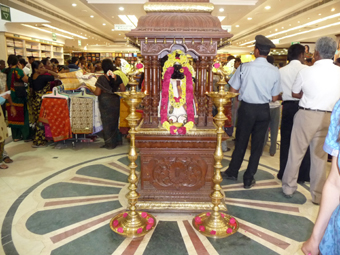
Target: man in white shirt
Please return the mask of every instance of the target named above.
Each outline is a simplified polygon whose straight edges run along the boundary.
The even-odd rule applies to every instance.
[[[305,46],[298,44],[293,44],[288,50],[288,56],[289,64],[279,70],[281,75],[281,85],[283,93],[282,96],[282,108],[281,131],[280,156],[280,167],[279,172],[276,177],[281,180],[287,163],[289,150],[294,117],[296,113],[299,109],[299,98],[292,98],[292,87],[295,80],[299,72],[303,69],[308,67],[307,65],[303,65],[304,60]],[[302,183],[310,180],[309,176],[310,168],[310,152],[309,147],[303,159],[301,164],[298,178],[298,182]]]
[[[334,65],[332,59],[335,53],[337,46],[336,41],[329,37],[322,37],[315,43],[315,48],[314,57],[316,61],[312,67],[306,68],[299,72],[292,88],[292,96],[295,98],[301,98],[299,105],[299,110],[295,115],[289,152],[288,160],[282,181],[282,187],[284,194],[288,197],[292,197],[297,188],[297,179],[299,167],[309,145],[310,146],[311,156],[310,189],[313,204],[320,204],[322,190],[326,177],[326,169],[327,153],[322,149],[324,144],[330,122],[331,113],[335,104],[340,99],[340,68]]]

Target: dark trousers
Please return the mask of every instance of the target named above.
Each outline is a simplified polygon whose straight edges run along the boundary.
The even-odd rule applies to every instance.
[[[299,109],[299,101],[284,101],[282,104],[282,109],[281,132],[280,155],[280,169],[277,178],[282,179],[286,166],[288,158],[290,143],[294,117],[296,113]],[[302,161],[299,171],[298,182],[303,182],[311,180],[309,174],[310,172],[310,150],[308,146],[307,151]]]
[[[244,175],[243,180],[245,184],[250,184],[253,179],[258,167],[259,162],[262,152],[265,136],[269,125],[270,119],[270,111],[269,104],[250,104],[242,101],[240,106],[238,110],[238,117],[236,133],[235,147],[234,151],[232,155],[232,159],[226,172],[230,176],[237,177],[240,168],[247,148],[250,136],[251,134],[251,153],[247,169]]]

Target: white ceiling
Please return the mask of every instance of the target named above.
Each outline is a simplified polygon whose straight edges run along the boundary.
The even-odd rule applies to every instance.
[[[340,33],[340,10],[340,0],[242,0],[211,0],[215,5],[215,9],[212,14],[216,16],[226,16],[221,25],[230,25],[234,36],[232,40],[232,47],[222,49],[226,51],[232,50],[240,52],[252,51],[251,42],[258,33],[268,36],[274,33],[301,26],[299,29],[288,31],[276,36],[271,37],[271,39],[280,39],[280,43],[277,43],[277,47],[287,47],[293,42],[315,42],[318,37],[326,35],[333,36]],[[117,15],[134,15],[138,18],[145,15],[143,7],[144,0],[57,0],[0,0],[1,3],[50,21],[50,25],[87,37],[87,40],[82,39],[82,46],[93,47],[104,47],[108,50],[121,50],[130,49],[125,44],[125,31],[112,31],[114,24],[124,24]],[[75,36],[73,40],[66,39],[66,45],[77,48],[79,38]],[[310,25],[305,25],[311,22],[335,14],[339,14],[339,16]],[[124,7],[124,11],[120,11],[119,7]],[[308,32],[316,27],[320,29]],[[270,6],[269,11],[264,7]],[[296,34],[304,31],[304,34]],[[325,26],[329,27],[320,30]],[[71,4],[76,4],[75,8]],[[40,26],[42,24],[32,24]],[[221,7],[224,11],[220,12]]]

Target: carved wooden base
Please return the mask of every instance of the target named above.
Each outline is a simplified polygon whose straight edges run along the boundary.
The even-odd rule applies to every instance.
[[[214,153],[216,146],[216,135],[203,136],[205,135],[197,136],[145,135],[138,135],[136,137],[136,147],[140,149],[141,167],[141,173],[138,191],[140,194],[139,205],[143,204],[143,210],[153,210],[172,211],[182,211],[184,207],[189,208],[185,211],[195,211],[193,204],[206,203],[201,206],[196,206],[198,211],[202,210],[211,204],[211,200],[210,195],[212,191],[212,179],[214,172]],[[174,204],[170,209],[169,204]],[[150,208],[144,207],[149,204]]]

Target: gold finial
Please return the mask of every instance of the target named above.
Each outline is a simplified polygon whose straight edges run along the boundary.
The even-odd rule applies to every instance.
[[[138,36],[136,39],[136,43],[138,46],[139,41],[138,40]]]
[[[213,44],[212,37],[210,42],[211,46]]]
[[[195,41],[192,37],[192,43],[194,46],[195,42]]]
[[[185,44],[185,38],[183,38],[183,44]]]
[[[163,43],[166,44],[166,39],[164,37]]]
[[[157,39],[155,37],[154,41],[155,45],[157,43]]]
[[[147,40],[149,39],[146,37],[145,38],[145,44],[149,43],[148,42]]]
[[[176,40],[175,37],[173,43],[176,44]]]
[[[204,44],[204,40],[203,37],[201,43]]]

